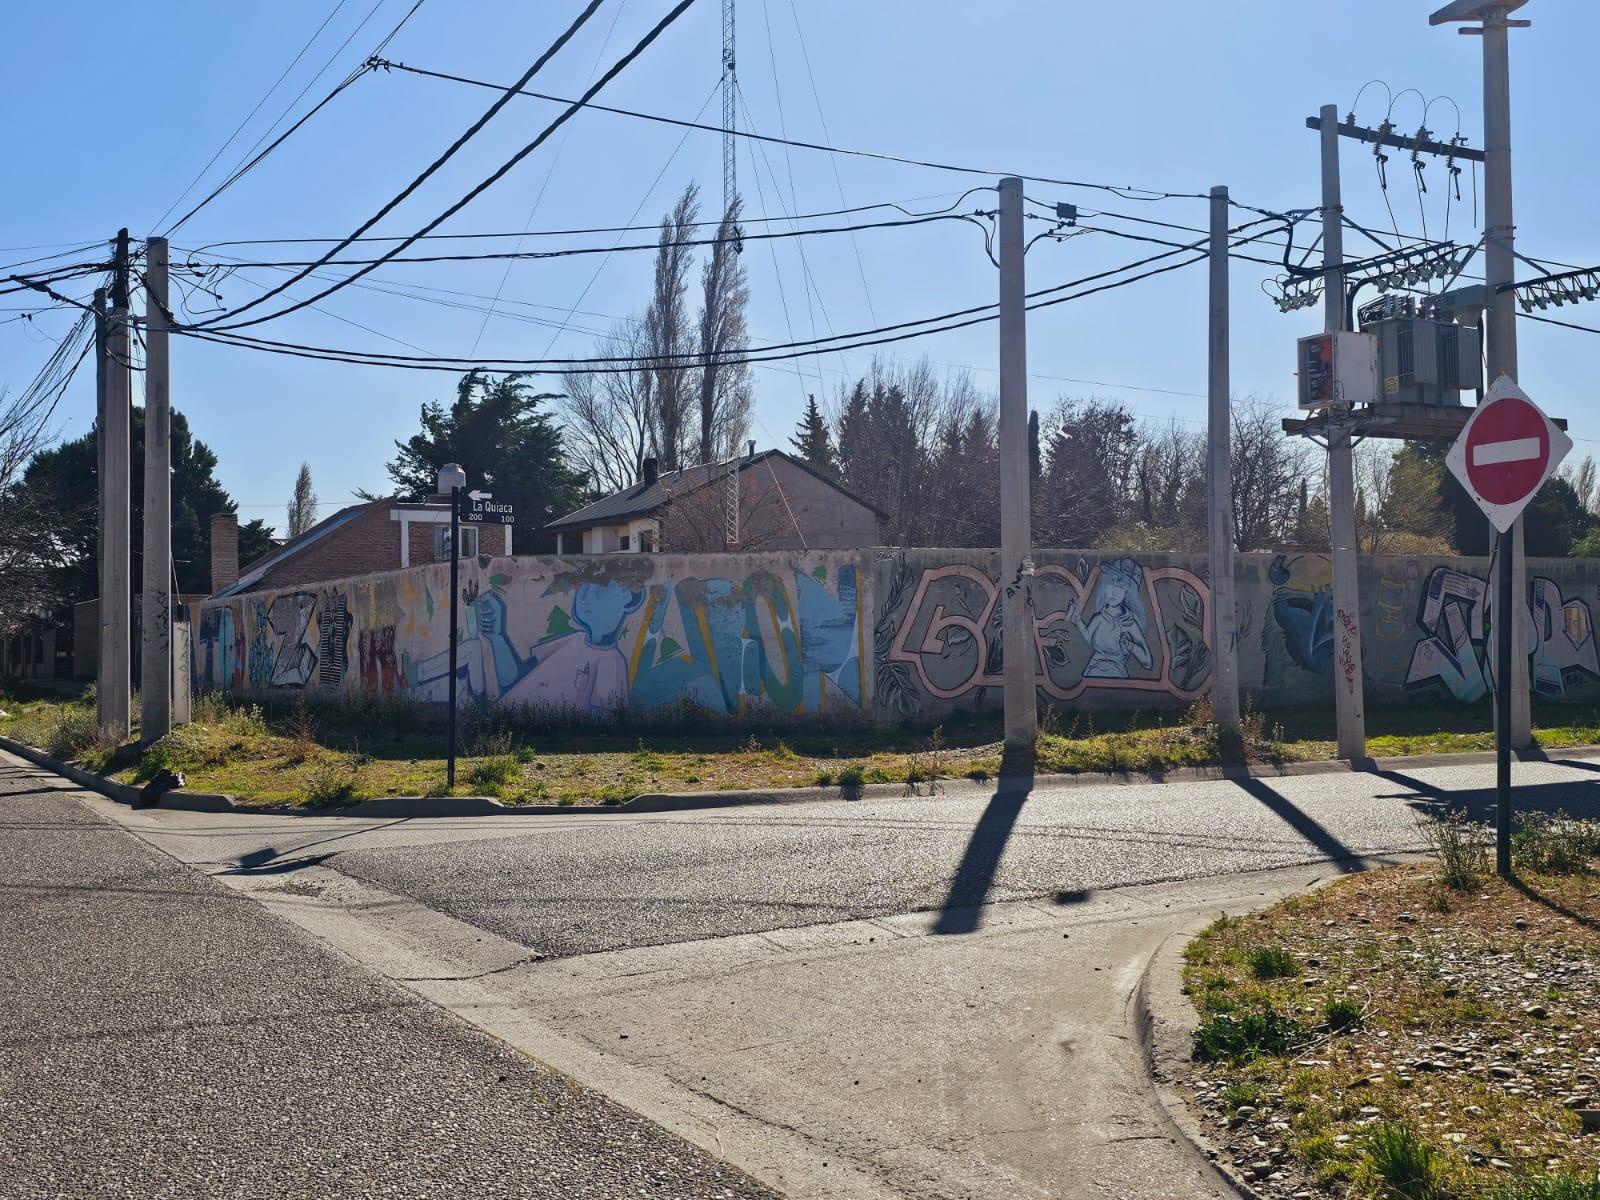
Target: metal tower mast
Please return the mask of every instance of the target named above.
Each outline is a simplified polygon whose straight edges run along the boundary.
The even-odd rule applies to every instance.
[[[735,0],[722,0],[722,65],[721,88],[723,139],[723,167],[724,217],[730,211],[737,195],[735,139],[733,132],[736,126],[735,17]]]

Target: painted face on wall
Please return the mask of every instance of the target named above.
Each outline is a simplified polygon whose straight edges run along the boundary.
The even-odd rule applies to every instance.
[[[646,593],[641,589],[633,589],[615,581],[609,581],[603,585],[591,583],[582,584],[575,591],[571,606],[571,618],[583,631],[587,642],[595,647],[614,646],[618,641],[624,619],[643,605]]]

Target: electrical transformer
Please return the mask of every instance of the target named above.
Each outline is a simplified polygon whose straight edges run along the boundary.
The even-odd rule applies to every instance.
[[[1361,310],[1361,330],[1376,335],[1378,343],[1378,368],[1381,385],[1378,403],[1407,403],[1440,406],[1459,406],[1462,402],[1460,392],[1482,387],[1481,334],[1477,327],[1417,314],[1409,298],[1389,296]]]

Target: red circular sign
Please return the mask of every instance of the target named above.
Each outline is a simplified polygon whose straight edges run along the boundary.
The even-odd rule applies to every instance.
[[[1480,410],[1467,433],[1465,449],[1465,469],[1473,488],[1484,500],[1497,505],[1515,504],[1533,494],[1545,478],[1551,448],[1547,425],[1543,415],[1528,402],[1517,396],[1507,396],[1488,403]]]

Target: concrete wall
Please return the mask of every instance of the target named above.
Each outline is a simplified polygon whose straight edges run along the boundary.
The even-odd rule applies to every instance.
[[[918,720],[1000,705],[1002,588],[993,551],[922,549],[479,559],[461,564],[459,693],[461,697],[592,712],[690,700],[720,714],[737,714],[758,703],[795,715],[850,710],[885,720]],[[194,661],[197,687],[249,693],[390,693],[441,701],[448,690],[447,563],[197,604]],[[1185,707],[1207,693],[1214,660],[1203,555],[1037,551],[1034,597],[1041,698],[1065,709]],[[1362,683],[1373,703],[1480,700],[1490,689],[1487,559],[1380,557],[1361,559]],[[1335,663],[1330,565],[1326,554],[1239,555],[1236,643],[1243,691],[1260,708],[1329,703],[1335,681],[1355,678]],[[1600,701],[1592,605],[1600,596],[1600,560],[1529,560],[1530,622],[1520,633],[1536,695],[1549,699]]]
[[[1210,595],[1203,556],[1160,554],[1123,555],[1044,550],[1036,553],[1035,612],[1041,699],[1067,707],[1184,706],[1206,692],[1214,650],[1208,628]],[[997,707],[1000,701],[1002,595],[993,551],[915,550],[879,558],[873,575],[875,710],[880,717],[929,717],[962,708]],[[1361,558],[1362,686],[1375,703],[1402,703],[1417,699],[1472,702],[1489,694],[1489,563],[1487,559],[1383,557]],[[1331,702],[1335,679],[1355,675],[1333,663],[1335,614],[1327,554],[1246,554],[1236,558],[1238,649],[1242,690],[1260,708]],[[1530,620],[1521,637],[1535,696],[1559,700],[1600,700],[1600,684],[1591,603],[1600,596],[1600,560],[1547,559],[1529,561]]]
[[[462,702],[482,700],[599,714],[626,707],[653,708],[686,698],[718,714],[738,714],[759,703],[794,715],[844,710],[860,714],[869,686],[863,565],[855,554],[623,555],[598,558],[482,558],[462,562],[460,581],[458,695]],[[437,565],[207,602],[197,606],[194,663],[197,688],[246,694],[347,693],[399,694],[426,702],[448,697],[449,564]]]

